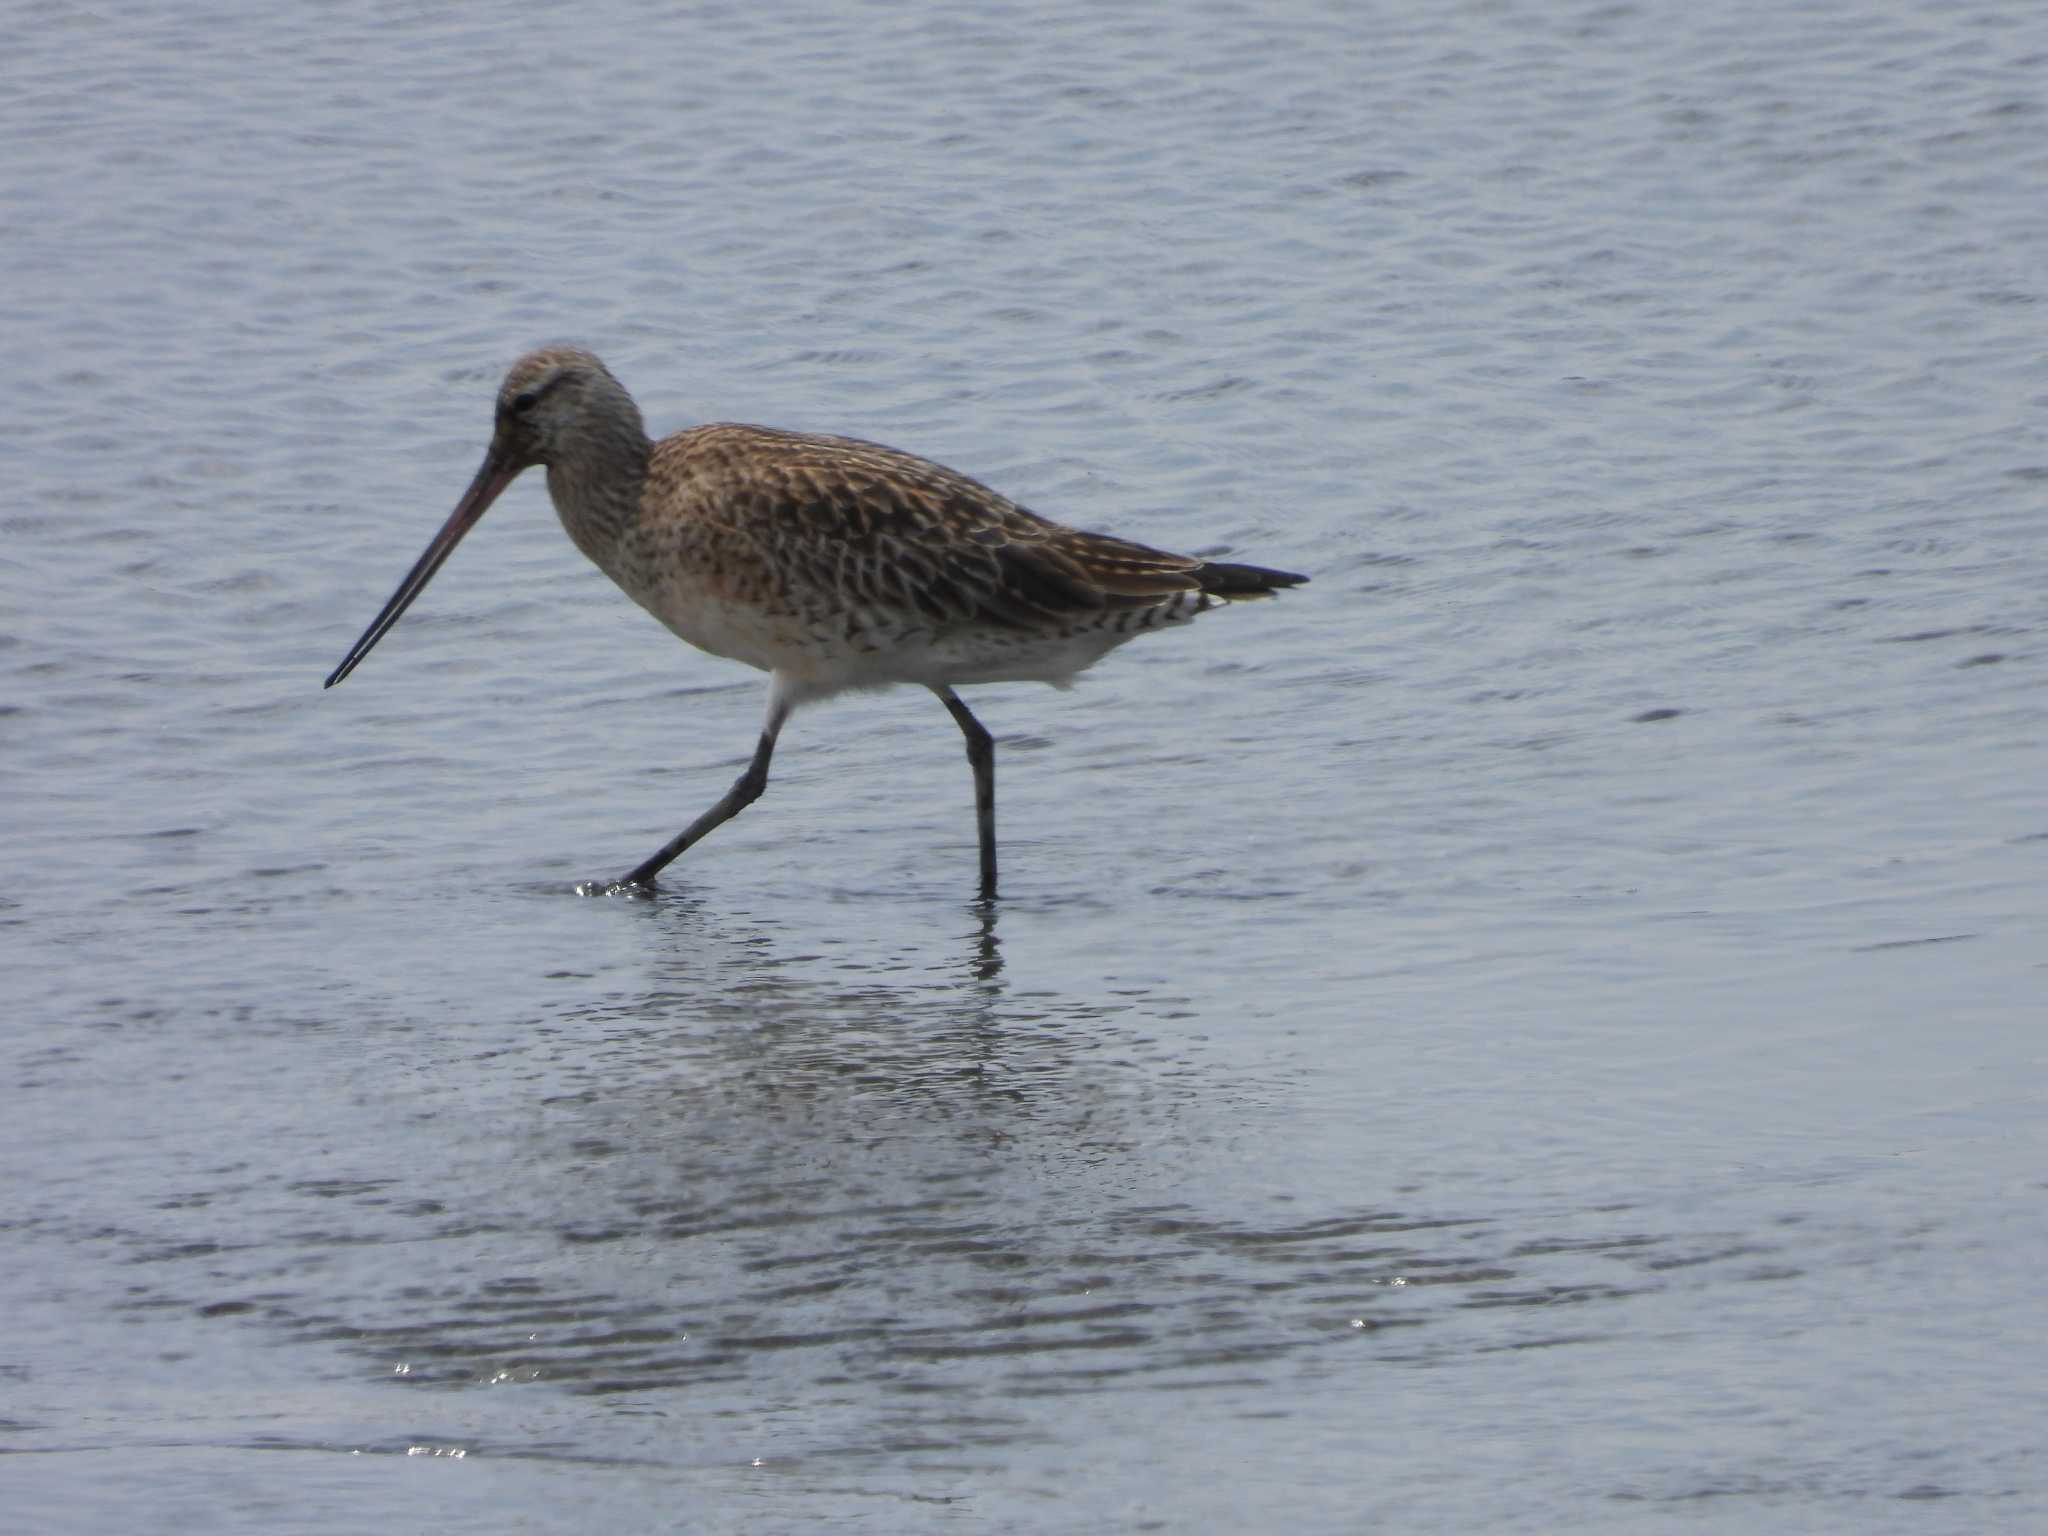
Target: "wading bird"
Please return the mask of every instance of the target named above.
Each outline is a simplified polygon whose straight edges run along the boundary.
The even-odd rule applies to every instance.
[[[494,500],[527,467],[545,466],[550,495],[571,541],[628,595],[689,644],[769,673],[766,716],[751,763],[718,802],[617,884],[648,887],[671,860],[762,795],[776,739],[793,707],[847,690],[911,683],[931,689],[963,731],[974,778],[982,897],[996,892],[993,739],[953,690],[959,685],[1034,680],[1062,687],[1116,646],[1143,632],[1183,623],[1221,601],[1265,596],[1308,579],[1292,573],[1174,554],[1045,520],[970,478],[911,454],[859,440],[726,423],[697,426],[651,442],[633,398],[592,353],[552,346],[522,356],[499,387],[492,443],[470,487],[383,609],[325,683],[340,683],[391,628]]]

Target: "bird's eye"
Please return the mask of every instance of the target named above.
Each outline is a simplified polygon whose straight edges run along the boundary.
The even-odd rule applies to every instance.
[[[532,391],[526,391],[516,396],[511,403],[511,409],[516,414],[524,414],[530,411],[537,402],[537,394]]]

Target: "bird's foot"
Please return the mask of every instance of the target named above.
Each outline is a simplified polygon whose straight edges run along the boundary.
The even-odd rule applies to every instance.
[[[655,894],[655,887],[652,881],[638,881],[629,876],[613,879],[597,879],[580,882],[574,887],[575,894],[584,897],[613,897],[625,899],[645,899]]]

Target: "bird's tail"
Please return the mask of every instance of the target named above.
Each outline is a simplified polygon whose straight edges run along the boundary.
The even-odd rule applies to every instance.
[[[1304,575],[1244,564],[1221,562],[1205,562],[1191,573],[1199,582],[1202,593],[1227,599],[1242,599],[1268,596],[1279,590],[1306,583],[1309,578]]]

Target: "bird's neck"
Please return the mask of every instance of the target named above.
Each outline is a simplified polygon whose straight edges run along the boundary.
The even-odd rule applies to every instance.
[[[600,434],[593,434],[556,455],[546,468],[549,491],[565,530],[583,553],[609,573],[621,539],[637,520],[652,448],[635,414],[631,420],[612,423]]]

